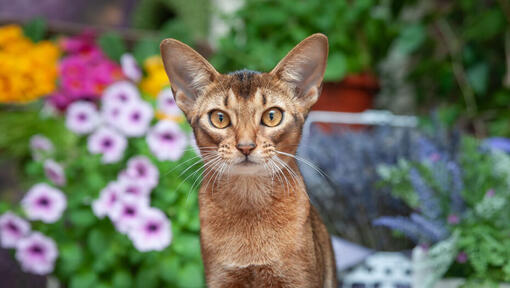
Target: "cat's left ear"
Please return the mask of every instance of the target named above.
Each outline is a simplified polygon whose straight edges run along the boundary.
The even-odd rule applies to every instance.
[[[306,112],[317,101],[321,91],[321,85],[324,75],[326,67],[328,54],[328,38],[323,34],[318,33],[310,36],[305,39],[289,52],[270,73],[277,76],[281,80],[288,83],[295,93],[295,97],[301,102]]]
[[[192,114],[196,99],[203,95],[205,89],[210,84],[220,75],[210,63],[197,52],[187,45],[175,39],[166,39],[161,42],[160,48],[163,61],[166,72],[171,83],[171,86],[175,96],[175,100],[180,109],[185,113],[187,117]]]

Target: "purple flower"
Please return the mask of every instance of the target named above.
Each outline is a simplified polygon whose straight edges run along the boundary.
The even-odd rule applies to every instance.
[[[457,215],[453,214],[450,214],[447,219],[448,224],[455,225],[460,223],[460,219]]]
[[[93,201],[92,205],[92,209],[94,213],[98,218],[102,218],[107,215],[110,216],[111,213],[114,206],[120,198],[120,190],[118,182],[110,182],[106,187],[102,189],[100,193],[99,198]]]
[[[102,154],[102,163],[111,163],[118,162],[123,156],[125,150],[127,146],[127,141],[125,137],[119,133],[114,130],[107,127],[102,127],[88,137],[88,149],[90,153],[95,154]]]
[[[139,67],[135,59],[132,54],[126,53],[121,56],[120,61],[123,73],[126,77],[135,82],[137,82],[141,79],[142,75],[141,69]]]
[[[134,222],[132,227],[128,233],[128,235],[136,249],[142,252],[151,251],[161,251],[170,245],[172,238],[171,223],[164,213],[158,209],[154,208],[149,208],[144,210]]]
[[[51,273],[54,268],[55,261],[58,255],[58,250],[55,242],[51,239],[38,232],[34,232],[29,236],[20,240],[17,246],[16,254],[16,258],[21,264],[23,271],[43,275]]]
[[[145,156],[135,156],[130,159],[127,164],[127,168],[120,176],[121,179],[126,177],[130,179],[138,180],[143,183],[151,189],[155,188],[158,184],[159,180],[159,171],[156,166],[152,163],[150,159]]]
[[[456,260],[459,263],[466,263],[468,259],[468,255],[463,251],[462,251],[458,253]]]
[[[51,181],[57,186],[63,186],[66,184],[66,180],[64,170],[60,164],[51,159],[49,159],[44,162],[44,169],[46,177]]]
[[[129,104],[124,107],[122,112],[120,115],[117,127],[118,127],[121,132],[130,137],[137,137],[142,136],[145,134],[149,127],[154,114],[151,105],[144,101],[136,101],[133,103]]]
[[[66,197],[61,191],[44,183],[40,183],[33,186],[24,197],[21,202],[23,208],[27,216],[31,220],[40,220],[46,223],[52,223],[59,220],[67,205]]]
[[[152,187],[142,179],[128,177],[127,174],[121,173],[118,184],[118,188],[119,194],[121,198],[125,196],[131,196],[136,197],[140,199],[140,201],[146,201],[148,204],[149,195],[151,191]]]
[[[169,88],[164,88],[166,89],[161,90],[157,97],[157,106],[158,110],[159,110],[166,115],[173,116],[181,116],[182,114],[181,110],[180,109],[177,105],[174,99],[173,91]]]
[[[26,221],[14,214],[10,212],[6,212],[0,216],[0,246],[4,248],[13,248],[17,246],[18,241],[27,235],[30,231],[30,224]]]
[[[126,81],[120,81],[111,85],[104,91],[102,101],[103,106],[116,105],[116,106],[120,105],[124,105],[136,102],[140,100],[140,96],[139,92],[137,88],[133,83]]]
[[[181,157],[185,150],[187,143],[186,135],[184,134],[176,123],[168,121],[160,121],[148,132],[147,139],[148,146],[157,159],[162,161],[167,160],[177,161]]]
[[[148,201],[143,201],[138,197],[128,195],[124,195],[117,201],[112,210],[110,217],[118,231],[122,233],[127,233],[130,228],[132,227],[136,220],[143,211],[144,209],[148,209]]]
[[[490,198],[494,196],[495,194],[495,193],[494,189],[490,189],[486,192],[485,197]]]
[[[41,160],[46,157],[54,153],[55,149],[53,143],[46,137],[42,135],[38,134],[34,135],[30,138],[30,148],[32,153],[32,157],[37,161]]]
[[[66,125],[69,130],[75,133],[80,134],[86,134],[90,133],[95,129],[96,129],[100,122],[99,114],[94,104],[90,102],[78,101],[71,104],[68,108],[66,116]]]
[[[488,147],[492,149],[495,149],[503,151],[507,153],[510,153],[510,140],[509,138],[499,137],[491,137],[493,138],[488,138],[483,141],[483,145]]]
[[[103,105],[101,111],[101,115],[104,120],[104,122],[113,127],[117,127],[118,124],[120,120],[123,110],[122,108],[123,104],[113,103],[107,105]]]

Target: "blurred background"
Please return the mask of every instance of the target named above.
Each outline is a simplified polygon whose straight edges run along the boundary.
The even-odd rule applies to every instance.
[[[307,184],[311,200],[318,209],[333,236],[341,287],[496,287],[510,281],[510,71],[510,2],[506,0],[410,1],[378,0],[113,0],[109,1],[89,0],[0,0],[0,214],[0,278],[6,287],[205,287],[200,252],[197,189],[203,171],[190,128],[176,106],[159,54],[159,41],[168,37],[179,39],[196,49],[223,74],[245,68],[269,72],[292,47],[311,34],[320,32],[329,36],[329,56],[322,94],[308,117],[298,155],[301,170]],[[144,198],[145,207],[134,207],[125,193]],[[143,234],[148,224],[158,222],[156,234]],[[130,209],[141,213],[130,221],[123,213]]]

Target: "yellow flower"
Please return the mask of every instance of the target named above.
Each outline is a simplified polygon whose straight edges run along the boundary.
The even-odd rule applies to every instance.
[[[20,26],[10,25],[8,26],[0,27],[0,103],[20,103],[29,102],[51,93],[55,90],[58,73],[58,61],[60,54],[59,47],[48,41],[42,41],[38,43],[34,43],[23,35]]]
[[[147,73],[146,77],[141,80],[140,86],[141,90],[155,98],[163,88],[168,87],[170,83],[166,74],[161,57],[159,56],[153,56],[148,58],[144,62],[144,67]]]

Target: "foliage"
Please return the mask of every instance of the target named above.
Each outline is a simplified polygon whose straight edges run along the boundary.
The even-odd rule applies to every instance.
[[[325,81],[340,81],[347,73],[372,72],[377,62],[385,56],[390,42],[398,33],[398,26],[394,20],[400,9],[400,4],[389,1],[377,1],[373,0],[353,1],[342,0],[338,1],[296,1],[292,0],[274,1],[266,1],[249,0],[244,2],[244,6],[230,19],[232,28],[228,35],[220,40],[218,52],[212,59],[213,64],[223,72],[238,70],[244,68],[263,71],[270,71],[286,53],[290,51],[292,47],[311,34],[320,32],[326,34],[329,39],[329,58],[325,77]]]

